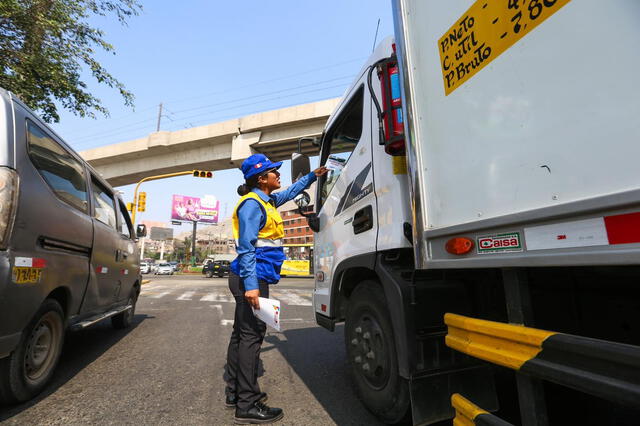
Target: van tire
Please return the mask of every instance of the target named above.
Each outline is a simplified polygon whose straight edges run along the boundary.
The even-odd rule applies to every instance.
[[[42,391],[52,377],[59,360],[64,341],[65,327],[64,312],[59,303],[53,299],[46,299],[23,331],[21,339],[18,345],[11,355],[0,360],[0,403],[7,404],[14,404],[26,401],[32,398]]]
[[[127,301],[127,305],[132,305],[132,308],[126,311],[113,316],[111,320],[113,328],[118,329],[122,329],[129,328],[133,321],[138,295],[136,288],[135,286],[131,292],[131,294]]]
[[[347,308],[345,327],[345,344],[352,377],[359,397],[369,411],[388,424],[396,424],[405,421],[409,413],[410,401],[408,381],[399,375],[396,348],[390,316],[387,308],[382,286],[377,281],[362,281],[352,293]]]
[[[207,270],[206,273],[206,277],[208,278],[212,278],[214,274],[213,275],[213,271],[209,270]]]

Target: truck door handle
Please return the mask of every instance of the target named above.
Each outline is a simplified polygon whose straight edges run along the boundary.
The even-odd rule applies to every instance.
[[[353,218],[352,225],[354,230],[354,234],[358,234],[366,231],[373,228],[373,213],[371,204],[361,209],[356,212]]]

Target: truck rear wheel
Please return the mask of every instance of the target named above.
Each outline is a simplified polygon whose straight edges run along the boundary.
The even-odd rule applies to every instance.
[[[42,391],[52,376],[60,356],[64,340],[64,313],[59,303],[52,299],[46,299],[23,332],[22,337],[18,346],[11,355],[0,360],[0,403],[12,404],[29,400]]]
[[[350,365],[353,379],[359,396],[369,411],[388,424],[394,424],[405,420],[409,407],[409,397],[408,382],[399,375],[396,349],[390,317],[387,308],[382,288],[376,281],[364,281],[358,285],[351,295],[347,311],[345,326],[345,336],[346,350]]]
[[[208,278],[212,278],[213,276],[213,271],[209,270],[207,270],[206,273],[206,277]]]

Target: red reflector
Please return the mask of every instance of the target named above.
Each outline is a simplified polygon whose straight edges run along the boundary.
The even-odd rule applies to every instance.
[[[328,307],[324,304],[321,305],[321,310],[324,312],[326,312],[327,308]]]
[[[474,245],[473,240],[463,237],[456,237],[447,241],[445,248],[446,251],[451,254],[460,255],[468,253],[473,249]]]
[[[207,178],[211,178],[213,175],[213,173],[211,172],[207,172]]]
[[[604,217],[605,224],[609,242],[609,244],[621,244],[636,243],[640,242],[640,213],[631,213],[625,214]]]

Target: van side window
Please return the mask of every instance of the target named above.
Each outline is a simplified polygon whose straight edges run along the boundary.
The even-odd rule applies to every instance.
[[[27,130],[28,152],[32,162],[47,184],[60,199],[74,207],[86,213],[88,205],[87,201],[86,182],[83,165],[65,149],[31,121],[27,120]]]
[[[346,106],[331,128],[327,132],[323,143],[321,157],[321,165],[326,165],[330,169],[328,173],[319,179],[319,207],[323,205],[341,173],[361,137],[363,124],[363,100],[364,88],[360,87]]]
[[[113,197],[109,191],[100,184],[94,180],[92,180],[92,186],[94,210],[94,217],[98,220],[116,229],[116,215]]]
[[[120,227],[120,233],[128,238],[132,238],[132,234],[131,230],[132,228],[127,210],[123,203],[120,201],[118,201],[118,208],[119,206],[118,212]]]

